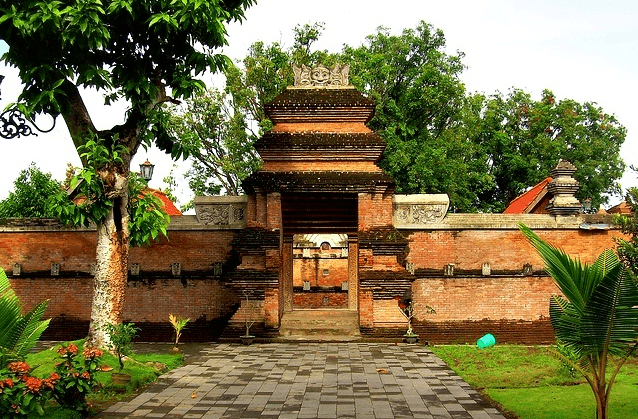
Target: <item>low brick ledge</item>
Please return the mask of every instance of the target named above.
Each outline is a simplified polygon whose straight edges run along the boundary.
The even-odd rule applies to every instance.
[[[611,215],[600,215],[554,216],[546,214],[497,214],[449,213],[441,222],[416,225],[396,226],[398,230],[475,230],[483,229],[498,230],[518,230],[518,224],[523,223],[532,229],[580,229],[585,225],[598,225],[600,230],[613,229],[620,229],[613,224]]]

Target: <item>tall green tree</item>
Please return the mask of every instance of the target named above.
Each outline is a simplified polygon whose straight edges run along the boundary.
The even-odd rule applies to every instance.
[[[184,151],[171,137],[167,125],[168,116],[162,104],[190,96],[205,86],[197,77],[207,71],[215,72],[223,69],[229,60],[214,50],[226,44],[226,23],[243,18],[245,9],[253,4],[254,0],[167,1],[147,0],[25,0],[18,2],[11,0],[0,0],[0,38],[10,46],[2,58],[9,64],[18,68],[24,87],[15,106],[29,118],[41,113],[63,117],[76,149],[93,144],[93,150],[85,150],[81,156],[84,166],[88,165],[88,155],[107,151],[112,158],[93,170],[97,176],[88,175],[88,184],[97,179],[102,210],[96,211],[98,230],[97,263],[89,342],[93,346],[107,346],[109,336],[103,332],[105,323],[120,323],[125,291],[130,240],[129,188],[130,162],[140,146],[147,147],[153,143],[174,157],[182,155]],[[105,111],[114,99],[122,99],[130,106],[124,116],[116,119],[125,121],[103,130],[97,129],[84,102],[82,89],[96,89],[105,95]]]
[[[570,99],[558,100],[550,90],[543,91],[540,100],[533,100],[530,94],[519,89],[512,89],[508,95],[497,93],[491,96],[474,95],[475,106],[471,118],[464,121],[466,134],[479,151],[477,155],[488,177],[494,181],[491,187],[477,192],[480,210],[501,212],[509,202],[528,188],[544,179],[561,158],[569,161],[577,167],[574,177],[579,181],[581,187],[576,196],[582,200],[591,197],[594,208],[607,201],[607,195],[620,194],[619,180],[626,167],[620,156],[620,149],[626,137],[626,129],[616,119],[594,103],[586,102],[582,104]]]
[[[466,137],[454,135],[461,124],[466,103],[465,88],[459,77],[465,67],[462,61],[464,54],[460,52],[452,55],[446,53],[445,36],[441,30],[421,21],[415,29],[404,29],[401,35],[392,35],[389,29],[381,27],[376,33],[367,37],[365,44],[357,47],[345,46],[340,58],[350,64],[350,82],[376,102],[376,113],[368,125],[374,130],[378,131],[387,144],[381,165],[397,182],[397,192],[402,193],[448,193],[454,206],[464,209],[470,209],[476,200],[470,185],[484,183],[485,179],[473,168],[474,146]]]
[[[260,160],[252,145],[257,135],[248,122],[244,114],[237,110],[231,98],[215,89],[209,90],[188,100],[185,106],[173,112],[170,121],[174,135],[179,138],[182,146],[188,150],[192,163],[190,170],[186,174],[190,188],[196,195],[241,195],[241,181],[260,166]]]
[[[26,169],[22,170],[14,182],[14,188],[4,200],[0,201],[0,218],[20,217],[21,218],[50,218],[55,217],[54,211],[47,205],[48,200],[53,196],[59,194],[61,190],[61,183],[51,178],[51,173],[43,173],[34,162]]]
[[[626,272],[615,253],[608,249],[601,254],[593,265],[583,264],[542,240],[527,227],[521,224],[520,229],[537,251],[545,263],[547,272],[551,275],[563,296],[553,296],[550,302],[550,313],[552,325],[558,342],[573,350],[577,357],[577,362],[557,353],[560,358],[582,374],[592,389],[596,402],[596,419],[606,419],[610,394],[618,372],[628,358],[638,347],[638,286]],[[616,356],[617,364],[612,366],[612,355]]]
[[[264,106],[288,86],[293,84],[292,63],[314,64],[322,61],[329,56],[325,51],[312,51],[312,44],[319,39],[324,25],[317,23],[297,26],[294,30],[294,45],[287,49],[279,43],[266,44],[260,41],[252,44],[246,57],[238,64],[229,64],[223,71],[226,80],[224,90],[211,89],[187,100],[184,106],[173,106],[170,124],[174,136],[179,139],[181,147],[189,153],[192,166],[186,174],[190,188],[196,195],[238,195],[242,193],[241,181],[261,166],[261,160],[252,145],[261,134],[273,126],[264,113]]]
[[[345,46],[340,54],[313,50],[323,31],[322,24],[296,26],[293,47],[287,49],[278,43],[267,45],[262,42],[254,43],[240,65],[229,67],[225,73],[227,80],[223,94],[229,115],[244,124],[246,134],[240,129],[234,132],[244,141],[251,144],[261,132],[270,128],[270,123],[265,117],[262,106],[292,83],[292,63],[311,65],[321,63],[330,66],[338,62],[350,65],[350,82],[376,102],[376,113],[368,125],[383,137],[388,146],[379,165],[396,180],[398,193],[448,193],[455,211],[500,212],[518,195],[547,176],[561,158],[569,160],[579,168],[575,175],[581,184],[578,198],[591,198],[596,206],[606,201],[606,195],[619,193],[618,180],[625,169],[619,151],[627,132],[615,118],[593,103],[578,103],[569,99],[558,101],[550,91],[543,92],[541,100],[534,100],[529,93],[515,88],[507,95],[468,94],[461,80],[464,53],[447,54],[444,33],[423,21],[413,29],[406,29],[396,36],[386,28],[380,28],[359,46]],[[205,179],[215,177],[210,170],[190,172],[193,185],[202,185]]]

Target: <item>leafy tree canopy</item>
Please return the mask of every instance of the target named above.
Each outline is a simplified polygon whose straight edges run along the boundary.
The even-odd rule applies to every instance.
[[[242,193],[241,181],[261,166],[261,160],[252,145],[261,134],[273,126],[265,115],[263,105],[269,102],[286,87],[293,84],[292,62],[312,64],[322,61],[329,56],[325,51],[311,52],[311,46],[319,37],[323,28],[321,24],[306,25],[294,28],[295,39],[293,47],[287,50],[278,43],[267,45],[262,42],[254,43],[240,65],[230,64],[223,70],[226,80],[224,90],[210,89],[198,96],[188,99],[185,105],[173,107],[170,120],[171,132],[179,141],[179,146],[191,157],[192,167],[186,174],[191,190],[198,195],[238,195]]]
[[[17,178],[14,182],[14,190],[10,192],[9,196],[0,202],[0,218],[8,218],[12,217],[25,218],[51,218],[55,217],[54,212],[47,206],[47,200],[61,192],[61,184],[51,177],[51,173],[44,173],[33,163],[26,169],[22,170]]]
[[[197,78],[207,71],[218,72],[229,63],[227,57],[215,51],[226,44],[226,23],[244,18],[244,10],[253,4],[254,0],[40,0],[0,0],[0,37],[10,48],[2,57],[10,65],[17,67],[24,87],[15,106],[29,118],[41,113],[63,117],[85,169],[81,174],[91,206],[70,211],[62,210],[73,223],[85,223],[87,218],[97,223],[98,239],[94,296],[89,341],[94,346],[108,346],[109,338],[102,327],[107,323],[120,323],[126,280],[130,237],[131,202],[138,196],[129,192],[130,162],[140,146],[146,147],[153,143],[176,158],[188,152],[172,139],[168,127],[168,115],[163,104],[187,97],[204,88],[204,83]],[[96,89],[104,94],[106,106],[119,98],[130,106],[122,122],[102,131],[96,128],[83,100],[84,89]],[[165,226],[161,214],[149,210],[144,216],[159,215],[144,225],[160,229]]]
[[[386,28],[381,27],[360,46],[344,46],[342,53],[312,50],[322,33],[323,24],[296,26],[294,33],[294,45],[287,49],[278,43],[267,45],[260,41],[253,44],[240,65],[229,66],[225,72],[227,81],[224,91],[213,93],[216,100],[207,105],[207,111],[226,116],[217,119],[228,127],[222,132],[207,131],[201,138],[215,139],[207,144],[233,143],[228,134],[246,146],[271,125],[264,115],[263,106],[292,82],[292,63],[311,65],[322,63],[329,66],[338,62],[350,64],[350,82],[376,102],[376,113],[368,125],[385,139],[387,147],[380,165],[396,180],[399,193],[448,193],[455,211],[501,212],[517,196],[547,176],[561,158],[568,160],[578,168],[575,176],[582,186],[578,194],[579,199],[591,198],[595,207],[607,201],[607,195],[619,193],[618,181],[625,168],[619,150],[626,137],[626,130],[617,120],[594,103],[579,103],[571,99],[557,100],[551,91],[545,90],[538,101],[520,89],[513,89],[507,94],[468,94],[460,78],[464,68],[463,53],[447,54],[444,33],[423,21],[413,29],[406,29],[399,35],[394,35]],[[232,168],[227,172],[220,160],[214,169],[206,166],[205,160],[196,157],[193,168],[188,174],[192,189],[197,193],[235,193],[220,180],[207,189],[202,185],[222,173],[224,177],[233,174],[238,181],[247,174]],[[258,159],[252,149],[236,150],[243,153],[243,161],[227,144],[224,155],[237,164]],[[193,136],[180,134],[183,141]],[[251,163],[243,168],[257,167]],[[229,129],[233,120],[235,129]]]
[[[473,100],[477,102],[470,120],[465,121],[465,133],[478,148],[477,158],[481,159],[482,168],[492,181],[489,189],[476,192],[482,210],[502,211],[505,205],[529,187],[546,178],[561,157],[578,167],[574,175],[581,185],[576,197],[583,200],[591,197],[594,209],[608,200],[607,194],[620,194],[619,181],[626,167],[620,156],[620,148],[626,137],[626,130],[613,115],[606,114],[602,108],[591,102],[579,103],[571,99],[557,100],[550,90],[543,91],[541,99],[537,101],[532,99],[530,94],[518,89],[512,89],[508,95],[497,93],[489,97],[474,95]]]

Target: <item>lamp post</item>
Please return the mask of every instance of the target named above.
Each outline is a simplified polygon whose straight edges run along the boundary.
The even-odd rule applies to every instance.
[[[140,177],[147,181],[147,182],[151,180],[152,178],[154,168],[154,164],[150,163],[147,159],[144,163],[140,164]]]

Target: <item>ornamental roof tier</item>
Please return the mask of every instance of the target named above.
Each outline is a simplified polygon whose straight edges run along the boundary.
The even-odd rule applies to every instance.
[[[353,122],[363,124],[367,123],[373,117],[375,104],[351,86],[338,88],[319,87],[297,88],[289,88],[278,96],[270,103],[265,106],[265,112],[274,124],[302,122],[308,123],[317,122]]]
[[[385,148],[385,143],[381,137],[366,126],[374,114],[375,104],[347,82],[348,67],[336,65],[332,70],[320,65],[312,69],[304,66],[295,69],[295,86],[289,87],[265,107],[266,113],[275,126],[254,143],[264,163],[262,168],[242,182],[243,188],[247,193],[264,192],[328,192],[332,193],[379,192],[392,192],[395,188],[395,181],[377,165]]]
[[[394,179],[382,172],[371,173],[367,172],[344,172],[340,171],[308,172],[274,172],[258,171],[243,181],[243,187],[249,194],[257,191],[268,192],[278,191],[295,193],[300,192],[358,193],[393,192],[395,185]]]

